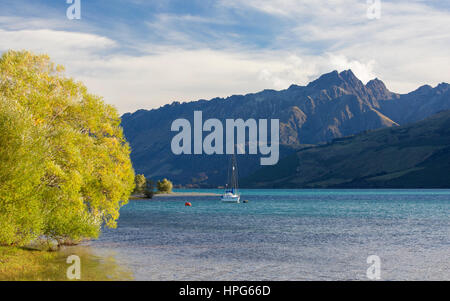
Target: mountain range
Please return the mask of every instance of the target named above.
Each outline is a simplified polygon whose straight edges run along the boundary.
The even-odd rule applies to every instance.
[[[404,126],[379,129],[357,135],[335,139],[328,144],[306,148],[284,158],[277,165],[262,168],[240,182],[246,187],[318,188],[450,188],[450,109],[436,114],[422,121]]]
[[[193,111],[202,111],[204,120],[210,118],[224,120],[228,118],[257,119],[280,119],[280,157],[287,157],[306,147],[328,143],[335,139],[381,128],[396,127],[417,122],[441,111],[450,109],[450,84],[442,83],[433,88],[427,84],[407,94],[400,94],[389,91],[381,80],[375,78],[364,85],[350,70],[340,72],[334,71],[323,75],[305,86],[293,85],[282,91],[266,90],[256,93],[182,103],[175,102],[154,110],[142,110],[122,115],[122,122],[125,135],[132,148],[131,157],[136,171],[154,179],[166,177],[172,179],[177,184],[204,187],[223,185],[226,178],[227,157],[223,155],[173,155],[170,148],[171,139],[176,134],[170,131],[171,123],[178,118],[184,118],[193,122]],[[239,173],[242,178],[248,177],[260,168],[259,156],[253,155],[238,156]]]

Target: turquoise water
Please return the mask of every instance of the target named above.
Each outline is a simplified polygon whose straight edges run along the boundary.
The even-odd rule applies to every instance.
[[[366,270],[370,267],[366,260],[369,255],[378,255],[381,261],[381,280],[450,280],[450,190],[241,190],[241,200],[249,200],[247,204],[222,204],[217,196],[157,197],[152,200],[140,200],[132,201],[122,209],[117,229],[104,231],[99,240],[91,243],[98,252],[114,253],[117,259],[132,270],[137,280],[366,280]],[[221,193],[221,190],[177,190],[183,192],[208,192]],[[186,201],[192,202],[192,207],[184,207]]]

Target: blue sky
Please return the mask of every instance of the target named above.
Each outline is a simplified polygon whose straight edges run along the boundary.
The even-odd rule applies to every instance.
[[[334,0],[322,1],[304,0],[149,0],[81,0],[81,20],[68,20],[65,13],[69,5],[65,0],[24,0],[6,1],[0,0],[0,51],[11,49],[28,49],[37,52],[50,54],[53,60],[66,66],[67,74],[85,82],[90,90],[103,96],[107,102],[115,105],[122,113],[143,108],[151,109],[174,101],[186,101],[253,92],[268,88],[283,89],[294,83],[304,85],[324,72],[351,68],[364,83],[375,77],[381,78],[392,91],[408,92],[423,84],[435,85],[443,81],[450,82],[450,1],[381,1],[381,14],[379,19],[367,18],[368,3],[364,0]]]

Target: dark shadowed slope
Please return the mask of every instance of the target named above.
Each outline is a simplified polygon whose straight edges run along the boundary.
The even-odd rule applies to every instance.
[[[281,160],[277,166],[263,168],[244,180],[242,184],[247,187],[329,188],[334,187],[362,188],[371,187],[400,188],[450,188],[450,111],[444,111],[425,120],[410,125],[386,129],[380,129],[350,137],[337,139],[326,145],[304,149]]]

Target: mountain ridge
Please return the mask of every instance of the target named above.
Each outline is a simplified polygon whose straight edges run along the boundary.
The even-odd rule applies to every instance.
[[[400,127],[379,129],[349,137],[338,138],[325,145],[306,148],[284,158],[275,166],[262,168],[241,181],[243,186],[249,188],[397,188],[450,188],[450,178],[448,174],[450,167],[450,110],[438,113],[422,121]]]
[[[218,185],[223,181],[225,171],[221,169],[221,164],[225,166],[226,159],[218,155],[210,156],[174,156],[170,150],[170,141],[174,134],[170,130],[171,122],[179,117],[192,121],[194,111],[199,110],[203,112],[204,119],[215,118],[223,121],[228,118],[280,119],[280,142],[283,156],[304,145],[325,143],[334,139],[384,127],[393,127],[419,121],[441,110],[450,109],[450,84],[444,83],[428,88],[419,88],[407,94],[400,94],[389,91],[381,80],[375,78],[364,85],[350,69],[340,72],[334,71],[325,74],[305,86],[293,85],[283,90],[265,90],[255,93],[181,103],[177,101],[153,110],[140,110],[122,115],[122,123],[125,135],[132,148],[132,158],[136,171],[150,177],[156,178],[169,177],[179,184]],[[243,176],[247,175],[259,168],[254,157],[248,155],[243,158]]]

